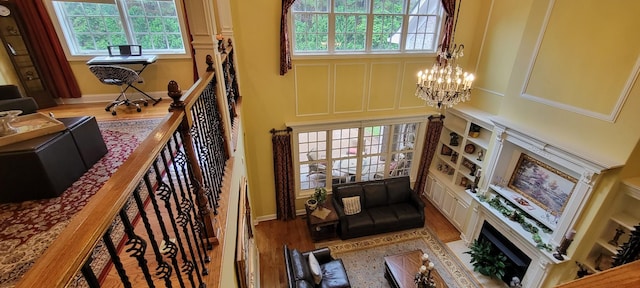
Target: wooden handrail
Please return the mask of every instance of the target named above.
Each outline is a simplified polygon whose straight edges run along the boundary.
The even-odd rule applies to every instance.
[[[640,260],[626,264],[575,280],[556,286],[558,288],[596,288],[614,286],[617,288],[633,288],[640,287],[640,273],[637,272],[640,270]]]
[[[66,227],[52,243],[50,247],[38,258],[33,266],[23,277],[16,287],[66,287],[90,256],[94,248],[133,192],[162,149],[185,118],[190,119],[189,110],[214,76],[214,72],[208,72],[205,76],[194,84],[181,98],[187,110],[175,109],[161,120],[160,124],[155,128],[90,200],[85,207],[74,216]]]

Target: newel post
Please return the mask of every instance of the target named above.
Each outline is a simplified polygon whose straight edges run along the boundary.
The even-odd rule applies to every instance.
[[[194,147],[193,139],[191,133],[188,119],[189,111],[186,111],[184,102],[180,100],[182,93],[176,81],[171,80],[168,84],[168,96],[173,99],[169,109],[171,111],[183,110],[185,114],[178,129],[183,142],[183,147],[189,164],[193,173],[192,183],[196,192],[196,198],[200,216],[201,216],[209,241],[213,244],[219,244],[217,237],[214,224],[215,223],[214,214],[210,208],[204,185],[203,175]]]

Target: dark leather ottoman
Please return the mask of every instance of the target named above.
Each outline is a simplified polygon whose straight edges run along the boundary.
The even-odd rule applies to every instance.
[[[105,155],[108,151],[94,116],[84,116],[82,117],[58,118],[57,120],[61,121],[71,133],[71,135],[81,156],[86,169],[90,169],[93,165]]]
[[[77,180],[87,170],[70,132],[66,129],[65,131],[39,137],[0,147],[0,203],[17,202],[28,200],[50,198],[58,196]]]

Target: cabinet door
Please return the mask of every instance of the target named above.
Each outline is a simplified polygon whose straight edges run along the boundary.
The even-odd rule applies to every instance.
[[[427,199],[432,199],[432,188],[434,180],[435,180],[434,177],[429,174],[428,176],[427,174],[426,184],[424,189],[423,194]]]
[[[436,206],[441,207],[445,191],[443,184],[438,181],[439,180],[434,179],[431,190],[432,192],[432,201]]]
[[[441,208],[446,217],[451,218],[453,215],[456,200],[454,195],[452,191],[448,189],[445,189],[445,193],[443,193],[443,200]]]
[[[465,223],[466,218],[469,206],[468,204],[463,201],[459,199],[456,200],[456,201],[452,219],[453,223],[458,229],[462,230]]]

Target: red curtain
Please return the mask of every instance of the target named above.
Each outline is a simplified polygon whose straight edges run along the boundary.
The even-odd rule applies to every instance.
[[[295,204],[295,183],[294,179],[291,141],[290,128],[278,131],[273,129],[271,130],[272,136],[275,186],[276,196],[277,219],[282,220],[290,220],[295,219],[296,215]]]
[[[438,116],[430,116],[429,119],[427,131],[420,160],[418,171],[414,187],[414,191],[420,195],[424,189],[430,166],[438,144],[443,125],[444,115]]]
[[[454,23],[454,15],[456,4],[456,0],[441,0],[442,5],[445,11],[445,19],[443,29],[443,37],[441,51],[445,51],[448,50],[450,44],[453,31]]]
[[[42,0],[21,0],[15,2],[22,19],[25,25],[26,32],[24,36],[31,45],[33,58],[39,68],[39,72],[42,79],[54,98],[77,98],[81,97],[80,89],[59,41],[55,30],[44,5]]]
[[[280,37],[280,75],[285,75],[292,67],[291,59],[291,55],[288,31],[287,18],[288,12],[291,6],[294,4],[295,0],[282,0],[281,22]]]

